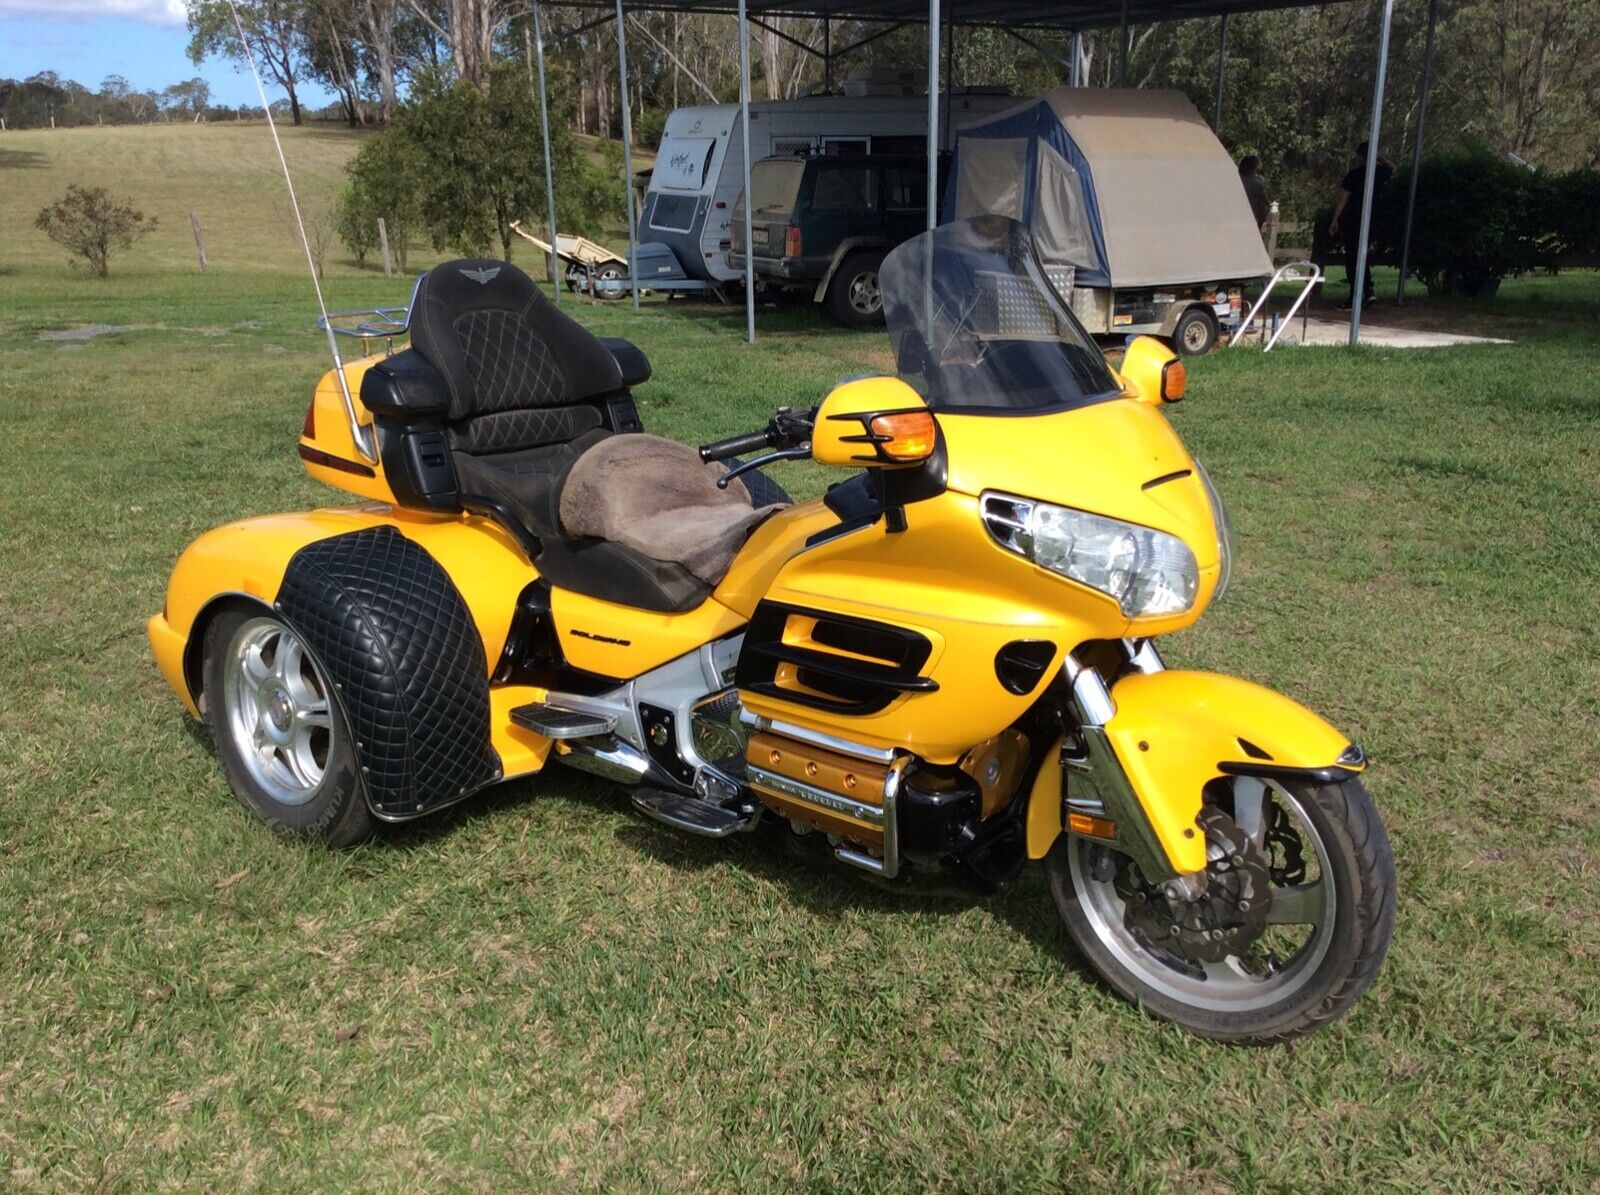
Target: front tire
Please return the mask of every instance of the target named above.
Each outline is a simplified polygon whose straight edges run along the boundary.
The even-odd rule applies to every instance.
[[[1208,837],[1207,895],[1173,907],[1143,880],[1127,857],[1087,838],[1062,834],[1045,860],[1053,895],[1071,939],[1113,989],[1148,1011],[1210,1039],[1239,1044],[1272,1044],[1313,1032],[1343,1015],[1373,981],[1385,955],[1395,919],[1396,884],[1391,847],[1375,806],[1357,779],[1326,785],[1241,779],[1223,785],[1200,817]]]
[[[212,620],[205,634],[203,687],[206,719],[225,774],[239,802],[275,830],[342,849],[369,837],[374,824],[362,787],[352,736],[335,690],[297,632],[272,611],[240,607],[224,611]]]

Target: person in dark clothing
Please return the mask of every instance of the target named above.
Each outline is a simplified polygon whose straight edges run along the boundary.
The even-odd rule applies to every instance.
[[[1356,148],[1355,161],[1340,183],[1329,228],[1329,235],[1343,240],[1345,268],[1351,291],[1351,299],[1343,307],[1347,309],[1354,304],[1360,227],[1365,200],[1365,182],[1369,143],[1363,140]],[[1380,191],[1394,173],[1393,163],[1379,153],[1375,166],[1374,191]],[[1369,261],[1362,283],[1363,304],[1369,302],[1375,297],[1371,274],[1369,249]]]
[[[1259,230],[1263,228],[1269,212],[1269,201],[1264,181],[1259,174],[1260,160],[1257,155],[1248,155],[1239,162],[1238,168],[1241,182],[1243,186]]]

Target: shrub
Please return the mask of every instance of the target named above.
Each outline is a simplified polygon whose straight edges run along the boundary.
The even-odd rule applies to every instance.
[[[378,246],[377,216],[369,190],[352,182],[341,191],[335,201],[334,214],[334,227],[339,237],[354,256],[358,265],[364,265],[368,254]]]
[[[1541,227],[1533,199],[1539,176],[1485,150],[1450,151],[1426,157],[1421,164],[1408,263],[1409,272],[1422,281],[1432,295],[1452,291],[1471,294],[1490,293],[1500,278],[1527,273],[1549,262],[1548,230]],[[1373,240],[1382,260],[1399,261],[1410,172],[1408,168],[1391,179],[1374,210]]]
[[[127,249],[157,227],[157,218],[145,216],[128,202],[111,199],[104,187],[84,188],[72,183],[62,199],[40,210],[35,221],[36,227],[76,256],[84,258],[97,276],[103,278],[108,275],[109,257],[114,250]]]

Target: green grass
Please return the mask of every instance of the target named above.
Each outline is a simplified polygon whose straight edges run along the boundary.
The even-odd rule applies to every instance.
[[[0,849],[0,1189],[938,1189],[1593,1189],[1600,1180],[1595,1039],[1600,971],[1597,587],[1600,582],[1600,285],[1593,274],[1510,283],[1491,310],[1520,343],[1442,351],[1240,351],[1197,361],[1175,421],[1230,501],[1243,550],[1232,590],[1196,630],[1167,641],[1172,661],[1232,671],[1289,691],[1361,739],[1376,757],[1369,781],[1393,834],[1402,893],[1394,947],[1380,981],[1349,1017],[1318,1037],[1270,1052],[1214,1047],[1140,1015],[1085,975],[1065,940],[1037,871],[991,901],[892,898],[855,877],[802,865],[765,837],[706,844],[639,820],[616,789],[564,772],[505,786],[457,811],[340,855],[273,839],[233,803],[207,744],[154,671],[142,633],[177,552],[200,531],[234,517],[339,500],[302,473],[291,448],[323,353],[293,251],[263,240],[199,278],[179,244],[136,249],[101,283],[60,267],[56,248],[25,230],[7,241],[0,283]],[[804,312],[765,316],[758,347],[740,344],[741,312],[579,305],[585,323],[638,341],[657,369],[638,397],[651,429],[693,440],[752,427],[779,403],[811,403],[838,377],[886,364],[882,336],[842,334]],[[403,301],[407,284],[336,267],[328,280],[335,305]],[[188,183],[134,178],[163,159],[153,140],[118,180],[186,211]],[[93,322],[132,327],[85,343],[40,341],[40,331]],[[241,227],[257,227],[272,181],[237,187]],[[790,465],[784,479],[812,494],[825,475]],[[29,169],[4,166],[6,193]]]

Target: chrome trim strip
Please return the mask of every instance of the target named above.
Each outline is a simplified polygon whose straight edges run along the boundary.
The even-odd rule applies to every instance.
[[[784,795],[813,804],[862,822],[881,827],[885,822],[885,808],[856,801],[838,794],[803,783],[747,763],[746,768],[747,783],[759,788],[764,787]]]
[[[886,764],[892,763],[896,757],[895,750],[873,748],[790,723],[758,716],[755,721],[758,730],[768,731],[859,758]]]

